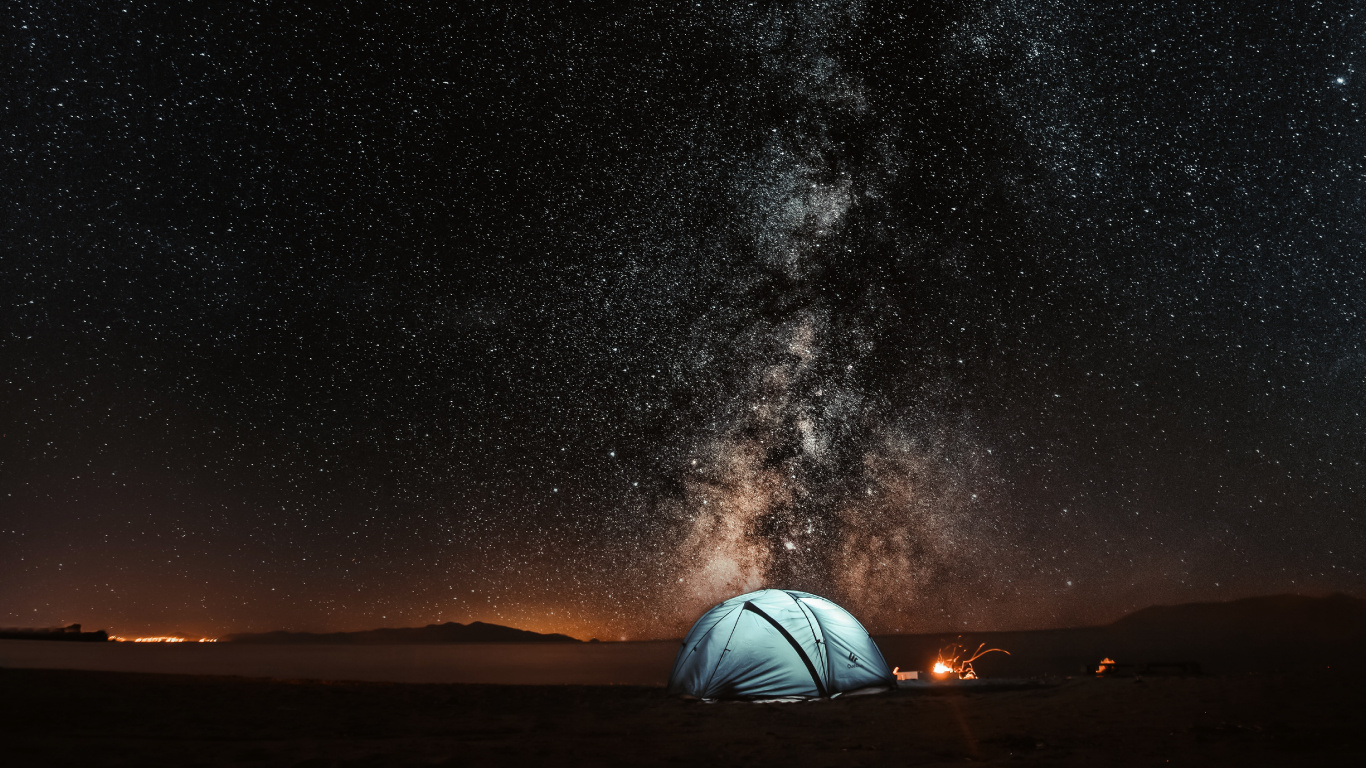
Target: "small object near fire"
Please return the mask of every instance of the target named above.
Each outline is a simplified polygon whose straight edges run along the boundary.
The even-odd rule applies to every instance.
[[[898,681],[914,680],[918,680],[920,673],[917,671],[900,671],[899,667],[894,667],[893,672]]]
[[[1150,662],[1142,664],[1120,663],[1108,656],[1092,669],[1088,667],[1087,671],[1099,677],[1171,676],[1197,676],[1202,674],[1202,666],[1197,662],[1186,661],[1168,662]]]
[[[1176,662],[1151,662],[1143,664],[1120,663],[1107,656],[1094,668],[1093,673],[1098,677],[1172,676],[1199,676],[1202,672],[1202,666],[1197,662],[1184,661]]]
[[[1136,664],[1128,663],[1121,663],[1107,656],[1094,668],[1094,673],[1097,677],[1116,678],[1127,678],[1139,675],[1140,671]]]

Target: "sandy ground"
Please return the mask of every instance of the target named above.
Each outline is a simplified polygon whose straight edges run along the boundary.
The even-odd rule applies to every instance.
[[[1322,671],[1308,674],[1129,679],[1060,679],[1036,688],[987,691],[900,691],[874,696],[800,704],[705,704],[668,698],[660,688],[643,686],[517,686],[291,681],[221,677],[6,668],[0,670],[0,753],[15,765],[180,765],[365,766],[398,765],[690,765],[779,764],[801,766],[920,765],[979,763],[1036,766],[1281,766],[1366,764],[1366,707],[1361,693],[1366,677]]]

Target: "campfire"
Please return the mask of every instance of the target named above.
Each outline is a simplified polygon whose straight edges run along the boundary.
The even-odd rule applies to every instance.
[[[1000,652],[1010,656],[1008,651],[998,648],[987,649],[984,642],[971,655],[967,654],[966,649],[955,644],[940,650],[937,659],[932,668],[932,675],[936,680],[952,679],[971,680],[978,678],[972,665],[974,661],[991,652]]]

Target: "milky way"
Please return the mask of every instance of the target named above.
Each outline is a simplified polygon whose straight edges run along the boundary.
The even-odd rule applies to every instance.
[[[841,297],[826,298],[826,274],[844,268],[861,241],[844,233],[853,208],[881,208],[881,180],[895,176],[899,166],[860,80],[846,71],[827,48],[858,18],[858,4],[772,6],[743,20],[745,41],[763,61],[762,88],[784,107],[774,113],[772,132],[736,181],[744,236],[758,259],[743,303],[764,312],[736,335],[712,340],[716,353],[744,360],[708,423],[715,425],[694,448],[679,512],[687,521],[677,587],[666,583],[666,590],[687,596],[677,605],[685,617],[731,595],[775,584],[834,594],[882,623],[916,610],[929,580],[953,563],[981,559],[990,528],[968,531],[973,482],[985,488],[983,452],[968,449],[969,465],[945,457],[934,438],[853,373],[874,343],[861,320],[837,317]],[[855,299],[873,303],[884,297],[875,294]]]
[[[1363,589],[1365,446],[1366,138],[1361,109],[1366,21],[1348,4],[1163,2],[1101,8],[1065,0],[981,4],[845,2],[459,4],[386,8],[245,4],[219,10],[139,1],[81,13],[56,3],[26,2],[3,33],[15,54],[5,86],[0,276],[0,626],[84,622],[124,634],[362,628],[477,619],[590,637],[676,637],[706,605],[753,586],[782,586],[829,594],[878,631],[1056,626],[1109,620],[1144,605],[1279,592]]]

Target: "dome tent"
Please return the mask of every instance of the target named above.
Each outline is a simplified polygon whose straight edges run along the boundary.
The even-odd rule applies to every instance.
[[[680,648],[669,679],[668,693],[706,699],[825,698],[873,687],[893,687],[896,681],[871,636],[853,616],[829,599],[800,591],[765,589],[728,599],[706,612],[692,627]]]

